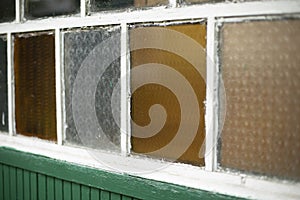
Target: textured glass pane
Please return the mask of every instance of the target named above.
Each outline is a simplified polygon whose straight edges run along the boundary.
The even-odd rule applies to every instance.
[[[120,76],[120,27],[115,28],[100,28],[89,30],[83,30],[64,32],[64,45],[65,49],[64,54],[65,76],[65,93],[66,121],[67,125],[66,134],[66,141],[94,148],[103,149],[118,150],[120,143],[120,130],[118,124],[120,120],[120,92],[118,88],[118,83]],[[80,99],[76,99],[78,95]]]
[[[0,22],[6,22],[13,21],[15,18],[15,0],[1,0],[0,3],[1,12],[0,13]]]
[[[133,7],[149,7],[153,6],[166,5],[168,4],[168,0],[92,0],[91,3],[91,11],[95,12],[96,11],[110,10],[115,9],[119,9]]]
[[[31,18],[36,18],[50,16],[66,15],[71,14],[78,13],[80,9],[80,0],[29,0],[25,0],[25,17],[30,19]]]
[[[223,167],[227,167],[270,175],[298,179],[300,178],[300,159],[299,155],[300,147],[300,109],[299,105],[300,101],[300,37],[300,20],[284,20],[282,21],[264,21],[226,24],[222,27],[221,34],[222,43],[221,46],[221,65],[222,77],[225,85],[226,97],[226,108],[225,123],[221,135],[221,143],[220,162]]]
[[[33,34],[19,35],[15,35],[14,46],[15,95],[16,131],[20,134],[34,136],[45,139],[56,140],[56,109],[55,86],[55,60],[54,37],[53,33],[42,33],[38,34],[34,33]]]
[[[185,24],[162,27],[145,27],[135,28],[130,31],[131,65],[131,88],[132,92],[131,107],[131,116],[133,120],[132,127],[132,150],[135,152],[157,157],[164,158],[197,165],[204,165],[203,152],[204,130],[204,101],[206,92],[205,79],[205,49],[206,26],[199,24]]]
[[[0,36],[0,131],[4,131],[7,132],[8,130],[8,109],[7,82],[7,43],[5,39],[5,38]]]

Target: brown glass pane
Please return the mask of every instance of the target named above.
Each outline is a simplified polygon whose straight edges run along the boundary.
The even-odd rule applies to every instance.
[[[55,88],[55,61],[54,38],[54,34],[44,33],[39,34],[33,33],[35,34],[17,35],[15,36],[14,45],[15,98],[16,129],[17,133],[30,136],[34,136],[45,139],[56,140],[56,111]]]
[[[131,64],[132,71],[131,78],[131,88],[136,90],[132,91],[131,108],[131,116],[134,122],[139,126],[144,127],[150,124],[152,120],[161,121],[163,117],[159,116],[155,119],[151,119],[149,113],[151,106],[158,104],[164,107],[167,116],[166,121],[156,134],[146,137],[143,136],[144,133],[132,125],[132,149],[134,152],[178,161],[198,165],[204,165],[204,161],[201,149],[204,138],[204,102],[206,91],[205,80],[205,55],[204,50],[205,46],[206,26],[199,24],[185,24],[165,27],[141,27],[130,30]],[[183,82],[173,79],[171,74],[167,75],[162,71],[156,68],[157,65],[165,65],[172,73],[176,73],[183,77]],[[198,119],[193,118],[193,111],[187,115],[183,114],[182,107],[183,104],[192,110],[200,109],[200,115]],[[137,75],[133,70],[140,69],[145,64],[153,63],[154,68],[149,71],[145,71]],[[137,88],[137,84],[142,81],[151,74],[153,74],[156,80],[151,83],[146,83]],[[180,132],[182,126],[192,126],[198,124],[194,132]],[[193,43],[196,47],[192,46],[186,47],[185,55],[178,53],[183,49],[184,45],[188,45],[183,38]],[[192,141],[185,147],[185,151],[178,155],[177,149],[187,144],[186,141],[192,136]],[[198,104],[196,108],[191,106],[189,101],[194,94]],[[156,48],[142,47],[145,44],[162,44]],[[187,83],[191,86],[191,93],[186,93],[184,85]],[[158,83],[165,80],[176,83],[173,85],[167,85]],[[183,138],[175,143],[173,143],[178,134],[183,134]],[[186,101],[182,103],[178,96],[182,95],[186,97]],[[180,89],[177,92],[172,89],[174,85]],[[171,147],[166,151],[162,151],[166,146]],[[189,57],[196,58],[194,60]],[[199,70],[204,73],[199,73]]]
[[[151,6],[166,5],[168,4],[168,0],[134,0],[134,6],[137,7],[147,7]]]
[[[284,20],[282,21],[263,21],[225,24],[222,28],[221,35],[222,42],[221,47],[221,64],[222,77],[225,85],[226,99],[226,106],[225,123],[221,135],[221,143],[220,162],[221,166],[226,167],[270,175],[295,179],[300,179],[300,159],[299,155],[300,147],[300,72],[299,68],[300,64],[300,57],[299,53],[300,49],[300,20]]]

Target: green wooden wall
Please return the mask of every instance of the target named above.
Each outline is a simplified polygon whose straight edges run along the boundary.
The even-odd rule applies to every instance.
[[[122,200],[145,199],[162,199],[164,200],[173,199],[237,199],[232,197],[189,188],[172,184],[149,180],[127,175],[108,172],[92,168],[77,165],[41,156],[18,151],[0,146],[0,199],[7,200],[12,200],[16,199],[25,200],[45,200],[60,199],[67,200]]]

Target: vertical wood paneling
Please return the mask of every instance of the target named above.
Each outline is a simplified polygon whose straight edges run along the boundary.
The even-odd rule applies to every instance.
[[[75,183],[72,183],[72,200],[80,200],[81,194],[80,196],[81,190],[80,189],[80,185]]]
[[[58,199],[63,199],[63,193],[62,180],[56,178],[54,183],[55,187],[55,199],[60,200]]]
[[[37,174],[33,172],[31,172],[30,175],[30,192],[31,200],[35,200],[39,199],[37,197],[38,190],[36,189],[38,189],[37,178]]]
[[[24,200],[30,200],[30,175],[29,171],[25,170],[23,172],[23,177],[24,183],[23,181],[24,195]]]
[[[90,187],[86,186],[82,185],[84,186],[81,186],[81,199],[84,200],[90,200]]]
[[[47,180],[46,184],[47,188],[46,192],[47,194],[47,200],[53,200],[55,199],[54,184],[54,178],[52,177],[47,177],[46,181]]]
[[[4,180],[3,173],[3,166],[4,165],[0,164],[0,199],[4,199],[4,195],[3,197],[4,193],[4,181],[3,178]]]
[[[9,167],[5,165],[3,165],[3,170],[4,186],[4,199],[10,199],[10,174]]]
[[[17,187],[16,172],[16,168],[14,167],[10,167],[9,172],[10,170],[10,195],[11,199],[16,199]]]
[[[102,190],[101,192],[100,199],[103,200],[110,200],[110,193],[107,191]]]
[[[46,185],[47,187],[46,182],[46,176],[42,174],[38,174],[38,198],[39,200],[44,199],[48,198],[47,197],[46,195],[47,193],[46,188],[47,190]]]
[[[110,195],[110,199],[113,200],[121,200],[121,195],[116,193],[111,193]]]
[[[122,200],[133,200],[133,198],[126,196],[122,195]]]
[[[23,170],[18,168],[17,171],[17,199],[22,200],[24,199],[24,193],[23,186],[24,182],[23,175]]]
[[[100,196],[99,193],[100,195],[100,190],[96,188],[91,188],[91,200],[99,200]]]
[[[72,198],[72,190],[71,183],[67,181],[64,181],[63,184],[63,199],[66,200],[71,200]]]

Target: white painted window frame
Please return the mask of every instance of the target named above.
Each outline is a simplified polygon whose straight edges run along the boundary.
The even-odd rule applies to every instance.
[[[0,34],[7,34],[8,80],[9,134],[0,134],[0,146],[11,147],[23,151],[43,155],[53,158],[107,170],[111,170],[93,158],[86,149],[63,145],[64,135],[64,107],[63,61],[62,56],[63,44],[62,29],[87,26],[102,26],[114,24],[120,25],[122,33],[121,44],[121,52],[128,52],[128,26],[133,23],[172,21],[183,21],[195,19],[207,19],[207,59],[213,62],[207,62],[207,88],[211,88],[211,92],[207,92],[205,121],[211,120],[215,123],[206,132],[206,148],[215,147],[205,157],[206,166],[203,168],[177,163],[170,164],[165,168],[150,173],[134,174],[136,176],[173,183],[186,186],[235,196],[258,199],[300,199],[300,183],[283,180],[278,180],[252,175],[246,175],[238,173],[219,171],[217,167],[217,150],[215,146],[218,134],[218,64],[216,28],[218,23],[258,18],[267,19],[273,15],[279,18],[287,15],[298,16],[300,12],[300,2],[296,0],[259,1],[255,2],[230,3],[203,4],[187,6],[178,6],[175,0],[170,0],[170,5],[144,10],[134,10],[130,12],[105,12],[93,13],[88,17],[86,0],[81,0],[81,10],[79,15],[23,21],[24,11],[23,0],[16,0],[16,18],[14,22],[0,24]],[[14,97],[13,36],[16,33],[38,31],[50,30],[55,32],[56,96],[57,108],[57,144],[40,139],[27,137],[15,134]],[[130,128],[130,76],[121,82],[121,128],[128,132]],[[130,153],[130,136],[121,136],[121,147],[124,154],[120,155],[112,155],[102,152],[103,156],[111,156],[112,162],[117,161],[121,166],[129,162],[134,162],[139,157],[123,156]],[[121,75],[129,74],[130,66],[128,55],[121,55]],[[145,163],[156,162],[150,159],[143,158]]]

